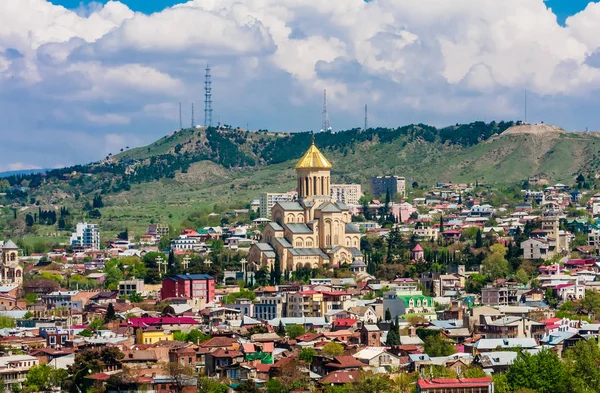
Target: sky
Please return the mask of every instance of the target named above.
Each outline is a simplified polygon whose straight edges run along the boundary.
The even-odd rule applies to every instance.
[[[213,82],[213,123],[278,131],[320,130],[322,121],[323,89],[327,90],[329,119],[334,131],[363,126],[365,103],[369,107],[369,126],[397,126],[420,122],[439,126],[481,120],[524,120],[525,91],[527,95],[527,121],[552,123],[568,130],[600,130],[600,41],[600,3],[577,0],[327,0],[192,0],[182,3],[171,0],[78,1],[74,0],[7,0],[0,5],[0,171],[63,166],[91,162],[124,148],[145,145],[179,128],[178,102],[182,103],[183,126],[191,124],[191,103],[195,104],[195,124],[204,124],[204,67],[210,62]]]

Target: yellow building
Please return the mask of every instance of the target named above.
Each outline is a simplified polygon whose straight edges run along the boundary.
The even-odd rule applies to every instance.
[[[138,329],[137,336],[137,344],[154,344],[160,341],[173,341],[173,333],[169,330],[165,330],[161,328],[149,326],[142,328]]]
[[[330,178],[331,164],[315,145],[313,136],[313,142],[308,150],[296,165],[298,201],[279,202],[274,205],[271,212],[272,221],[264,229],[261,242],[254,244],[250,249],[248,259],[255,267],[265,266],[272,270],[275,262],[275,256],[278,255],[282,270],[294,270],[299,266],[315,268],[327,264],[332,267],[346,263],[350,264],[354,259],[363,259],[360,249],[360,231],[351,221],[351,215],[346,205],[333,199],[330,194]]]

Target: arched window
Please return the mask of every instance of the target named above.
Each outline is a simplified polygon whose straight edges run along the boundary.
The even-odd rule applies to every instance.
[[[10,261],[15,261],[16,259],[16,255],[13,253],[11,253],[10,256]]]

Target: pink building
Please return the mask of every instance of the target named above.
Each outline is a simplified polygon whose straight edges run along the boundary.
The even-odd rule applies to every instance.
[[[162,299],[173,297],[186,297],[194,299],[203,298],[207,303],[213,301],[215,296],[215,281],[212,276],[205,274],[180,274],[173,276],[167,277],[162,281],[161,296]]]
[[[397,222],[407,222],[412,214],[418,210],[410,204],[405,202],[400,204],[393,204],[391,207],[391,214],[395,217]]]

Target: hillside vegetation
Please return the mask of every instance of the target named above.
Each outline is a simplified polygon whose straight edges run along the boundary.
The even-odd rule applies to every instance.
[[[28,186],[29,190],[9,192],[1,203],[27,209],[31,202],[46,209],[68,207],[75,215],[99,193],[104,197],[104,206],[99,221],[106,230],[118,232],[125,227],[136,233],[143,232],[149,222],[167,222],[178,225],[193,212],[242,207],[265,191],[287,191],[295,186],[294,164],[310,145],[311,133],[284,133],[254,132],[238,129],[195,128],[178,131],[147,146],[128,150],[95,163],[50,171],[44,176],[33,174],[7,177],[11,186]],[[550,181],[572,183],[576,173],[593,174],[600,163],[600,138],[594,133],[568,133],[551,126],[516,125],[512,122],[476,123],[440,128],[419,124],[396,128],[356,129],[341,132],[316,134],[316,143],[333,164],[332,182],[359,182],[368,191],[370,177],[374,175],[400,175],[424,185],[440,182],[482,182],[500,184],[513,184],[535,174],[545,174]],[[4,215],[9,217],[10,211],[5,208]]]

